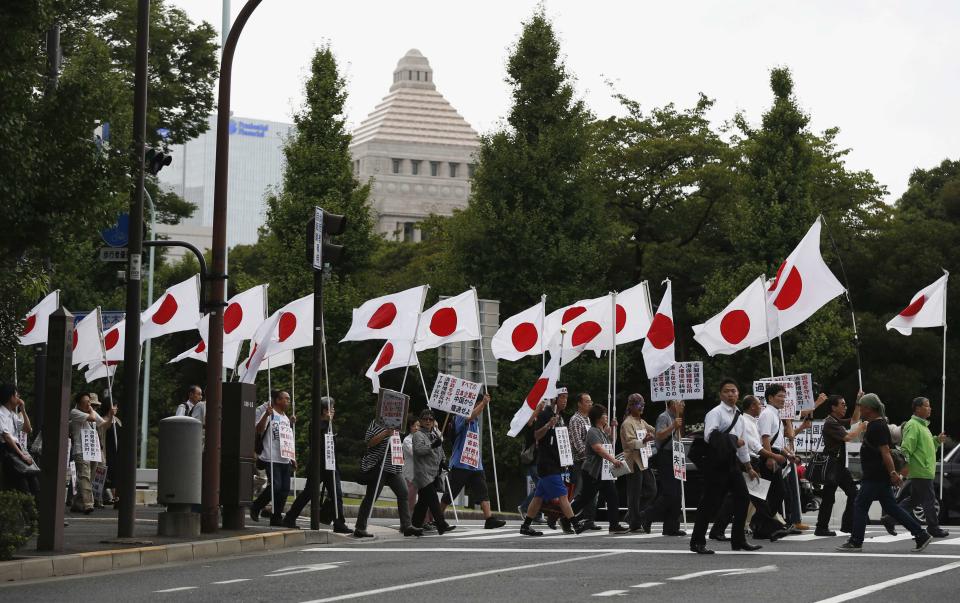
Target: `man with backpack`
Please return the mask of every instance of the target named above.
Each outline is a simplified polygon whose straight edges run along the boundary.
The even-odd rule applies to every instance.
[[[177,406],[175,416],[187,416],[195,418],[199,420],[203,423],[205,422],[205,402],[203,402],[203,393],[202,388],[198,385],[192,385],[187,388],[187,400]]]
[[[296,468],[296,461],[285,457],[281,447],[281,430],[291,430],[291,422],[296,422],[296,417],[287,417],[286,412],[290,402],[290,394],[284,391],[272,391],[270,403],[257,409],[256,422],[256,446],[259,450],[257,466],[266,471],[269,482],[248,510],[253,521],[259,521],[260,512],[272,498],[272,513],[270,521],[271,526],[283,527],[283,510],[289,494],[292,473]]]
[[[690,551],[700,554],[713,554],[712,550],[706,548],[706,535],[708,526],[728,493],[732,496],[733,515],[731,545],[733,550],[756,551],[761,546],[749,544],[745,538],[744,527],[749,497],[743,473],[747,472],[751,479],[757,479],[757,474],[750,465],[750,457],[744,441],[744,423],[736,406],[739,396],[739,391],[735,381],[726,378],[720,385],[720,403],[706,414],[703,439],[697,446],[699,452],[691,450],[691,458],[704,475],[703,493],[698,506],[697,516],[690,544]]]

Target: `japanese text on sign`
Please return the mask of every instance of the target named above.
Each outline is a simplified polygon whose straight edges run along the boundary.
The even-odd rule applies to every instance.
[[[801,432],[797,432],[795,436],[795,450],[798,451],[822,452],[824,449],[823,442],[821,438],[823,430],[824,421],[821,420],[812,422],[811,428]],[[795,431],[801,427],[802,422],[798,421],[794,421],[794,427]]]
[[[478,468],[480,463],[480,440],[478,431],[467,430],[465,440],[461,455],[460,462],[463,464],[474,468]]]
[[[277,422],[277,435],[280,447],[280,457],[284,459],[296,460],[296,455],[293,430],[289,424],[281,422]]]
[[[798,412],[797,405],[797,391],[794,381],[768,380],[754,381],[754,395],[760,399],[763,406],[766,406],[766,400],[765,393],[767,385],[776,384],[782,385],[785,389],[786,396],[783,407],[779,411],[780,417],[784,419],[794,418]]]
[[[94,473],[92,483],[92,489],[94,497],[98,499],[102,497],[107,474],[107,469],[106,465],[98,464]]]
[[[676,363],[668,370],[653,378],[651,382],[651,399],[655,401],[703,399],[704,395],[703,386],[703,363],[699,361]]]
[[[404,458],[401,439],[397,433],[394,433],[390,438],[390,446],[391,464],[395,466],[404,466]]]
[[[84,428],[80,430],[81,436],[82,460],[88,462],[102,462],[101,452],[100,447],[98,434],[96,430],[91,428]]]
[[[481,390],[481,384],[473,382],[447,374],[439,373],[428,402],[429,407],[445,412],[467,417],[472,413]]]
[[[611,481],[615,479],[612,470],[614,464],[604,457],[602,460],[601,475],[601,480]],[[609,444],[602,444],[603,448],[609,455],[613,456],[613,446]]]
[[[686,481],[686,456],[683,442],[674,437],[673,442],[672,457],[673,455],[673,468],[674,478],[682,481]]]
[[[564,426],[555,427],[556,440],[558,448],[561,467],[572,466],[573,464],[573,459],[572,450],[568,428]]]
[[[327,433],[324,439],[324,456],[325,466],[327,470],[335,470],[336,468],[335,443],[334,438],[332,433]]]
[[[400,430],[404,428],[404,424],[409,404],[409,396],[400,392],[384,388],[380,390],[378,397],[377,415],[387,428]]]
[[[812,376],[810,373],[804,373],[771,378],[765,378],[760,381],[770,381],[781,382],[785,381],[792,382],[795,388],[797,405],[800,410],[814,409],[815,401]]]

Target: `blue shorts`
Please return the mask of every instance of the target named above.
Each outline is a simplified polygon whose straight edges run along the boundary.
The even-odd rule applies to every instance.
[[[567,497],[568,491],[561,474],[554,474],[556,475],[541,476],[534,492],[534,497],[539,497],[544,501],[550,501],[562,497]]]

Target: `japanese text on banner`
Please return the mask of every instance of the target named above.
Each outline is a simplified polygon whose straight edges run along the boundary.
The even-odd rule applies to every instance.
[[[797,395],[797,390],[794,381],[768,380],[761,380],[759,381],[754,381],[754,394],[761,402],[766,407],[766,401],[765,392],[768,385],[775,383],[784,386],[786,395],[783,407],[779,412],[781,418],[786,419],[794,418],[798,412]]]
[[[682,481],[686,481],[686,456],[684,447],[682,442],[674,437],[672,454],[673,458],[673,468],[674,478]]]
[[[293,430],[289,424],[277,422],[277,435],[280,446],[280,455],[282,459],[296,460],[296,455]]]
[[[802,374],[796,374],[770,378],[764,378],[760,381],[791,382],[794,384],[796,400],[799,410],[813,409],[815,405],[815,400],[812,376],[809,372]]]
[[[704,395],[703,384],[703,363],[698,361],[675,363],[671,368],[657,376],[651,382],[651,400],[655,401],[703,399]]]
[[[478,468],[480,463],[480,440],[478,431],[467,430],[460,461],[463,464],[474,468]]]
[[[391,464],[395,466],[404,466],[404,458],[401,439],[397,433],[394,433],[390,438],[390,446]]]
[[[328,470],[335,470],[336,466],[335,443],[333,434],[327,433],[324,439],[324,454],[325,468]]]
[[[92,489],[94,497],[98,499],[102,497],[107,475],[107,467],[102,464],[98,464],[94,473],[92,483]]]
[[[558,426],[554,428],[555,430],[556,438],[559,454],[560,464],[565,467],[573,465],[573,459],[572,450],[568,428],[565,426]]]
[[[429,407],[445,412],[467,417],[472,413],[482,387],[480,383],[476,383],[447,374],[439,373],[428,402]]]
[[[378,397],[377,413],[386,427],[399,430],[403,429],[406,415],[409,404],[409,396],[400,392],[381,387]]]
[[[605,458],[602,459],[601,476],[601,480],[610,481],[615,479],[612,473],[613,463]],[[609,455],[613,456],[613,446],[609,444],[602,444],[603,448]]]
[[[98,432],[94,429],[84,428],[80,430],[81,436],[82,460],[89,462],[102,462]]]

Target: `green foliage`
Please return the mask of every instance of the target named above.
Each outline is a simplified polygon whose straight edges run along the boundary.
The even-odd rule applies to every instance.
[[[0,491],[0,561],[5,561],[11,559],[16,550],[25,544],[36,530],[37,513],[34,501],[31,495],[16,490]]]

